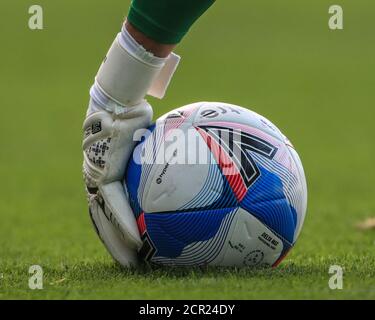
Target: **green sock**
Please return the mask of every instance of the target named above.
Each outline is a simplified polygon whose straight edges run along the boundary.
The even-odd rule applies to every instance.
[[[147,36],[154,40],[164,44],[176,44],[180,42],[191,26],[216,0],[132,0],[128,16],[128,21],[136,28]]]

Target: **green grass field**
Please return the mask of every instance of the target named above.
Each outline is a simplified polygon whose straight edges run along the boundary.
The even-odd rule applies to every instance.
[[[309,189],[308,213],[300,239],[291,253],[276,270],[159,269],[125,270],[115,264],[97,238],[89,220],[81,175],[81,127],[88,100],[88,91],[101,61],[119,28],[127,10],[129,1],[111,0],[82,0],[38,1],[44,8],[44,31],[28,30],[28,8],[35,2],[23,0],[1,0],[0,15],[1,44],[0,61],[1,150],[0,155],[0,299],[77,299],[96,298],[155,299],[224,299],[285,298],[364,299],[375,298],[375,231],[361,232],[354,227],[357,222],[375,215],[374,125],[375,109],[374,79],[375,69],[375,3],[369,0],[335,1],[344,7],[344,30],[334,31],[328,29],[328,8],[333,2],[328,0],[300,1],[252,0],[220,1],[197,23],[176,51],[183,59],[164,100],[150,99],[154,106],[156,117],[173,108],[195,101],[224,101],[246,106],[266,116],[279,126],[295,145],[304,163]],[[42,265],[44,274],[44,290],[30,290],[28,286],[28,268],[35,264]],[[344,267],[344,290],[330,290],[328,268],[334,264]]]

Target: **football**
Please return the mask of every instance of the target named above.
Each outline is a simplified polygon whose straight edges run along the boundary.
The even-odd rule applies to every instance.
[[[175,265],[256,266],[260,267],[277,266],[295,244],[304,222],[307,204],[307,187],[302,163],[292,144],[274,124],[261,115],[240,106],[217,102],[200,102],[181,107],[162,116],[147,130],[138,133],[138,143],[127,166],[124,182],[124,187],[137,220],[138,227],[144,244],[139,252],[140,258],[152,263],[164,265]]]

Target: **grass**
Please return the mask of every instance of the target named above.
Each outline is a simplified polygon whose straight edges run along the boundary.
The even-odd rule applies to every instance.
[[[304,299],[308,298],[327,299],[356,298],[375,298],[374,281],[373,257],[362,257],[348,256],[340,259],[336,257],[314,257],[301,261],[297,259],[289,260],[277,269],[257,269],[205,268],[168,268],[145,267],[139,270],[131,270],[125,269],[107,260],[100,260],[80,261],[75,263],[61,262],[57,264],[50,264],[44,269],[45,275],[44,290],[28,291],[24,288],[28,280],[26,272],[28,266],[17,265],[5,269],[11,276],[7,278],[0,297],[4,298],[93,299],[101,298],[120,299],[124,298],[133,299],[252,299],[275,298],[279,299],[292,298]],[[330,265],[338,262],[349,261],[344,264],[344,290],[329,290],[327,283],[327,271]]]
[[[221,0],[194,27],[176,51],[184,58],[164,100],[150,99],[155,109],[155,117],[177,106],[200,100],[224,101],[246,106],[268,117],[279,126],[295,145],[303,161],[309,186],[309,204],[307,218],[299,241],[285,261],[275,270],[195,269],[144,268],[140,270],[124,270],[113,262],[97,238],[89,222],[81,177],[81,127],[88,98],[88,90],[101,60],[119,28],[129,1],[112,0],[38,1],[44,8],[45,30],[32,32],[27,28],[28,8],[33,2],[2,0],[0,26],[2,40],[0,84],[1,125],[2,149],[0,153],[0,299],[86,299],[90,298],[167,299],[227,299],[278,298],[375,299],[375,232],[359,232],[354,226],[357,222],[375,214],[374,185],[375,178],[373,142],[375,50],[373,38],[375,6],[370,0],[340,1],[344,9],[344,31],[330,31],[327,26],[329,1],[236,1],[236,5]],[[33,291],[28,288],[29,266],[40,264],[44,270],[44,290]],[[329,290],[329,267],[334,264],[344,267],[344,290]]]

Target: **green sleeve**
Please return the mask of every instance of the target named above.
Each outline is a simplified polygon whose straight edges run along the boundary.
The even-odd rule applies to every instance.
[[[130,9],[128,16],[128,21],[140,31],[152,39],[164,44],[175,44],[181,41],[181,40],[195,21],[216,1],[214,0],[133,0]]]

